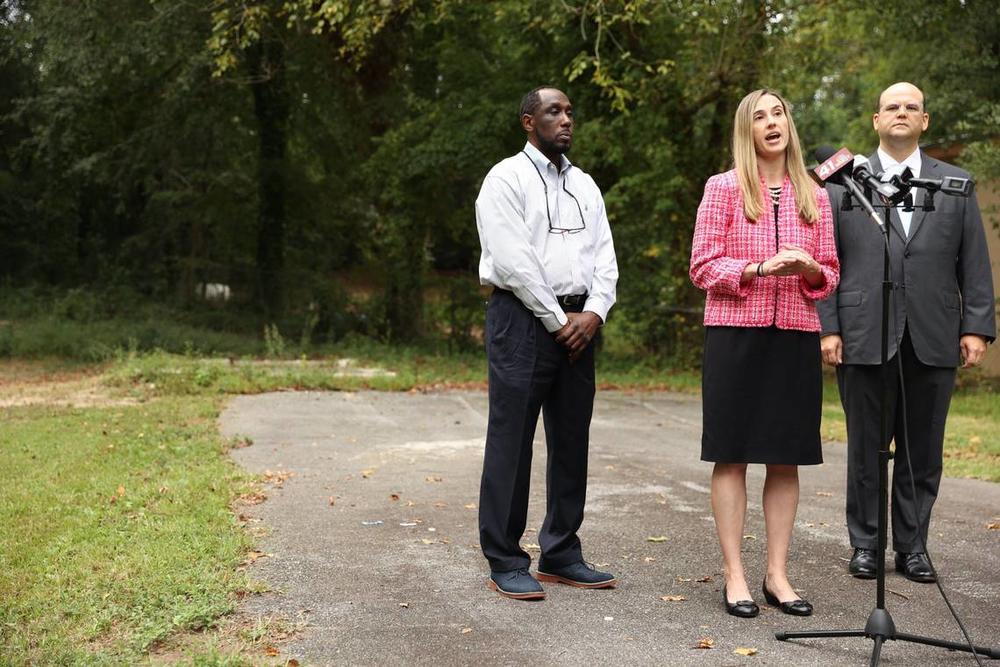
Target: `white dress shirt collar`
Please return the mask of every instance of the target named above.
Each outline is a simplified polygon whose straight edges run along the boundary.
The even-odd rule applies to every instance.
[[[525,145],[523,150],[528,156],[539,171],[543,173],[546,172],[550,165],[555,166],[542,152],[529,141]],[[561,167],[558,169],[560,174],[564,173],[573,165],[564,154],[560,155],[561,161]]]
[[[896,175],[902,172],[905,167],[910,167],[914,177],[919,177],[922,164],[920,150],[918,148],[901,162],[897,161],[880,147],[876,151],[884,173],[889,176]]]

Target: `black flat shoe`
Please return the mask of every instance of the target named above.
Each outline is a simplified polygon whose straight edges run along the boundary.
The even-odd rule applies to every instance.
[[[777,607],[785,614],[800,616],[810,616],[813,612],[813,607],[807,600],[800,599],[784,602],[779,601],[778,598],[769,591],[766,585],[766,576],[761,587],[766,601],[769,605]]]
[[[722,597],[728,614],[739,617],[748,618],[756,617],[760,611],[758,605],[752,600],[743,600],[733,603],[729,603],[725,584],[722,589]]]

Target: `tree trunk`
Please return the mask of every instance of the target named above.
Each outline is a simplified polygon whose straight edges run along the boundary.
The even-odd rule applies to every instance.
[[[269,320],[273,322],[282,316],[284,305],[283,273],[285,246],[285,201],[286,197],[285,164],[286,139],[289,104],[286,89],[284,62],[284,44],[276,38],[261,38],[247,53],[251,77],[255,114],[258,121],[259,156],[258,173],[258,213],[256,271],[256,290],[257,300]]]

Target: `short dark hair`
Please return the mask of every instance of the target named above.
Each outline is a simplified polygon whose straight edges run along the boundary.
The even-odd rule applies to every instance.
[[[526,115],[534,115],[540,107],[541,103],[540,91],[548,89],[558,90],[554,86],[548,85],[544,85],[535,88],[523,96],[521,101],[519,119]]]

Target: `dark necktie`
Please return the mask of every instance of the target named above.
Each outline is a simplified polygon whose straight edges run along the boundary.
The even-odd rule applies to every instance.
[[[904,197],[902,210],[905,212],[913,212],[914,210],[913,196],[909,191]]]

